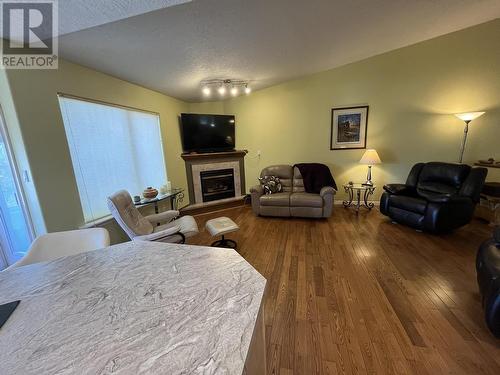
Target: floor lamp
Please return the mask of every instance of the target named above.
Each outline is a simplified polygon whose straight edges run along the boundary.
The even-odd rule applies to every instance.
[[[468,132],[468,126],[471,121],[479,117],[485,113],[486,112],[470,112],[466,113],[463,113],[455,114],[455,116],[464,121],[466,125],[465,125],[463,138],[460,153],[459,159],[459,163],[463,163],[463,156],[465,149]]]

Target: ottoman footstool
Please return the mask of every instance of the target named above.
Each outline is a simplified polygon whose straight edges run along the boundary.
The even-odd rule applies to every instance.
[[[225,238],[225,235],[239,230],[239,226],[235,222],[230,219],[226,217],[220,217],[218,218],[212,219],[206,222],[206,228],[212,236],[221,236],[221,239],[216,241],[211,244],[212,247],[217,247],[230,248],[237,249],[237,243],[233,240]]]

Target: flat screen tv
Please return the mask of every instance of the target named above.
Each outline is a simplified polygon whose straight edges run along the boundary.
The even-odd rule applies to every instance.
[[[235,144],[235,117],[231,115],[186,114],[184,112],[181,116],[181,132],[183,151],[187,153],[192,152],[213,152],[230,151],[234,150]]]

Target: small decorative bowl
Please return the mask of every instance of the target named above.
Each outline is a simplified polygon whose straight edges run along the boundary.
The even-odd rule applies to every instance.
[[[143,194],[144,198],[149,199],[155,198],[158,194],[158,190],[151,187],[147,187],[143,192]]]

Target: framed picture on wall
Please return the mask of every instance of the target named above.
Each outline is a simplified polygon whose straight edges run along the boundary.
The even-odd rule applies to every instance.
[[[353,107],[332,108],[331,129],[331,137],[330,148],[331,150],[354,149],[362,149],[366,148],[367,125],[368,117],[368,112],[369,106],[357,106]]]

